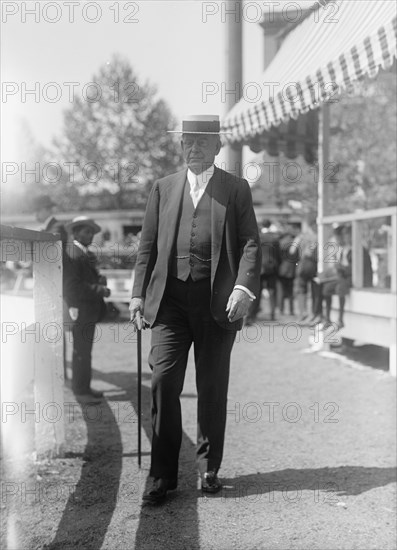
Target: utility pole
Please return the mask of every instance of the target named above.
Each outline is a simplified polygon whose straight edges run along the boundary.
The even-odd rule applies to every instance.
[[[226,67],[225,98],[225,114],[227,114],[236,103],[240,100],[243,85],[242,60],[242,37],[243,13],[242,6],[243,0],[227,0],[225,4],[226,30]],[[242,144],[229,145],[226,148],[226,170],[239,176],[241,175],[242,167]]]

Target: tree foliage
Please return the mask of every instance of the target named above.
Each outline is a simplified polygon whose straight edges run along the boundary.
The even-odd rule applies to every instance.
[[[396,204],[396,175],[395,171],[396,153],[396,123],[397,119],[396,92],[396,72],[394,70],[386,72],[382,70],[374,80],[366,79],[341,96],[340,101],[331,105],[331,118],[332,134],[330,148],[331,160],[336,163],[338,170],[334,183],[330,183],[329,199],[330,197],[329,213],[344,213],[360,209],[370,209]]]
[[[149,190],[154,180],[178,169],[181,163],[179,148],[171,134],[167,134],[167,130],[172,129],[175,123],[169,108],[164,100],[158,98],[156,88],[148,82],[141,82],[129,62],[115,55],[111,61],[101,66],[98,73],[93,76],[91,85],[86,87],[85,97],[75,99],[71,107],[64,112],[64,134],[55,141],[55,154],[59,163],[64,166],[63,183],[69,191],[76,187],[84,202],[88,202],[97,208],[121,208],[134,207],[144,204]]]
[[[325,170],[327,190],[326,214],[348,213],[360,209],[371,209],[396,204],[396,176],[395,172],[396,152],[396,131],[397,109],[395,98],[397,89],[395,66],[391,71],[381,71],[374,80],[367,78],[337,98],[336,102],[330,104],[330,164]],[[254,192],[258,202],[287,207],[291,201],[301,202],[304,212],[317,212],[317,193],[318,165],[309,166],[301,157],[291,161],[281,154],[277,157],[269,157],[266,153],[257,161],[262,167],[261,176]],[[279,174],[269,178],[271,164],[279,162]]]

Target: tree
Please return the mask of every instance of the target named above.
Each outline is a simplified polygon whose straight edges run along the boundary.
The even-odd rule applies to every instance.
[[[396,74],[395,69],[390,71],[380,71],[374,80],[366,79],[341,96],[339,101],[331,105],[331,114],[332,134],[330,147],[331,157],[338,169],[334,184],[331,183],[329,213],[338,213],[351,212],[359,208],[364,209],[376,208],[396,204],[395,161],[397,108],[395,100],[397,88],[396,83]]]
[[[396,73],[395,68],[390,71],[381,71],[374,80],[367,78],[342,94],[335,103],[330,104],[330,163],[325,171],[327,190],[326,214],[333,214],[353,212],[357,209],[372,209],[396,204],[397,198],[395,179],[395,157],[397,108],[395,100],[397,88],[396,83]],[[305,212],[315,212],[317,208],[317,194],[318,164],[308,165],[301,156],[289,161],[282,153],[277,157],[270,157],[264,152],[258,161],[260,165],[266,167],[256,185],[262,192],[259,200],[266,204],[285,206],[292,200],[301,202]],[[270,169],[276,162],[279,166],[278,177],[269,177]]]
[[[55,154],[58,158],[57,163],[63,167],[63,188],[77,188],[81,197],[96,195],[105,208],[122,208],[135,207],[144,204],[149,190],[154,180],[179,169],[181,165],[181,156],[173,134],[166,133],[175,126],[175,122],[165,101],[157,97],[156,87],[147,82],[141,83],[128,62],[116,55],[100,68],[98,74],[93,76],[91,83],[85,86],[84,92],[64,114],[64,131],[62,137],[55,140]]]

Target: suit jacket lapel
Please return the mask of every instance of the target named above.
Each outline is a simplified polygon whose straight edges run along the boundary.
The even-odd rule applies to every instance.
[[[178,225],[180,217],[185,184],[187,176],[187,169],[175,174],[175,177],[169,186],[167,192],[168,197],[166,214],[167,224],[167,231],[168,235],[166,253],[169,260],[175,240]]]
[[[218,264],[221,250],[227,207],[231,190],[231,186],[226,180],[226,173],[215,167],[214,175],[211,179],[211,205],[211,229],[212,233],[211,240],[211,280],[213,283]]]

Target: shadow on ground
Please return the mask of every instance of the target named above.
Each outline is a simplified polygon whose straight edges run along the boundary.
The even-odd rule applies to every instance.
[[[130,456],[136,457],[138,453],[123,453],[119,424],[125,417],[117,419],[117,409],[115,402],[119,401],[121,409],[131,403],[134,410],[128,421],[132,423],[131,437],[136,437],[137,391],[137,373],[116,372],[108,373],[93,371],[94,377],[123,390],[119,395],[111,396],[111,403],[104,399],[100,404],[91,407],[83,402],[79,402],[87,430],[87,442],[84,452],[67,452],[65,458],[82,458],[83,463],[80,478],[77,484],[70,487],[70,494],[55,536],[52,542],[43,547],[47,550],[59,550],[68,547],[75,547],[96,550],[102,547],[119,498],[120,482],[123,457]],[[178,493],[172,493],[164,506],[158,507],[143,507],[139,506],[139,524],[135,536],[135,545],[130,545],[141,550],[171,544],[176,548],[182,547],[199,548],[199,537],[195,464],[195,445],[184,432],[183,434],[180,461],[180,468]],[[142,427],[147,437],[151,440],[150,407],[150,388],[145,384],[150,378],[150,374],[142,373]],[[187,492],[183,501],[184,514],[177,513],[180,509],[180,500],[174,497],[184,491]],[[151,485],[151,478],[147,478],[144,490],[147,491]],[[131,495],[131,502],[136,502],[136,494]],[[131,486],[136,487],[131,479]]]
[[[382,487],[395,482],[397,472],[395,467],[383,467],[341,466],[333,468],[328,467],[308,469],[287,469],[265,473],[252,474],[231,479],[223,479],[224,488],[219,494],[213,496],[220,498],[247,499],[254,500],[251,495],[260,495],[267,494],[271,503],[274,492],[282,492],[287,500],[299,500],[301,492],[306,490],[313,491],[313,496],[316,502],[338,502],[340,496],[358,495],[377,487]]]
[[[363,365],[371,367],[378,370],[387,371],[389,370],[389,349],[383,347],[370,344],[360,345],[356,345],[351,341],[343,339],[340,349],[333,350],[342,355]]]
[[[183,431],[179,467],[178,491],[170,493],[165,504],[159,507],[139,506],[139,524],[135,536],[135,545],[130,546],[140,550],[151,549],[160,547],[187,548],[192,550],[199,549],[199,531],[197,505],[197,476],[195,466],[195,444]],[[95,370],[94,375],[96,379],[121,388],[126,393],[119,397],[112,397],[112,400],[120,399],[131,403],[137,412],[137,377],[135,373],[130,374],[124,371],[119,372],[105,373]],[[142,427],[147,438],[151,441],[150,398],[150,388],[147,384],[151,378],[150,373],[142,373]],[[151,478],[147,477],[144,492],[151,488]],[[179,496],[183,493],[183,514],[180,513],[181,503]],[[135,428],[133,437],[137,436]],[[184,393],[182,397],[190,397]]]
[[[55,536],[52,542],[44,547],[49,550],[62,549],[75,546],[83,548],[97,549],[101,548],[103,542],[114,511],[116,507],[118,490],[122,467],[122,448],[120,432],[117,422],[108,403],[105,399],[98,405],[91,405],[77,398],[87,428],[87,443],[82,456],[83,461],[80,478],[77,484],[69,487],[70,494]],[[66,453],[66,458],[73,458],[80,453]]]

